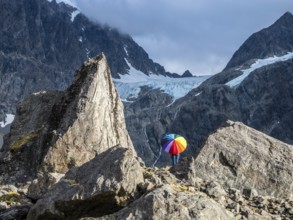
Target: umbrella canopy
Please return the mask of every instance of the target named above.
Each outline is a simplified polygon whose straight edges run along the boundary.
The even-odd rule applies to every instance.
[[[181,136],[177,134],[165,134],[167,135],[163,136],[160,142],[161,146],[162,146],[163,150],[170,154],[179,154],[183,152],[186,148],[187,146],[187,142],[184,137]]]

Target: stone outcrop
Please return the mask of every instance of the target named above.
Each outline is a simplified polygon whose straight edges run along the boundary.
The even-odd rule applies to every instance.
[[[234,215],[218,203],[209,197],[205,194],[201,192],[196,191],[180,190],[180,187],[172,186],[165,185],[156,189],[144,196],[139,199],[133,203],[128,207],[120,211],[116,214],[111,216],[106,216],[100,219],[110,220],[119,219],[128,219],[132,220],[139,219],[193,219],[199,220],[214,219],[233,219]]]
[[[143,182],[143,170],[135,156],[134,152],[130,149],[119,147],[115,147],[99,154],[92,160],[77,168],[73,168],[56,184],[33,206],[28,215],[27,219],[76,219],[85,216],[100,216],[112,213],[120,209],[124,206],[136,196],[137,185]]]
[[[43,92],[34,95],[24,101],[17,110],[17,114],[14,122],[11,128],[11,132],[5,141],[3,149],[1,163],[2,182],[24,183],[36,178],[38,172],[65,173],[72,167],[79,166],[92,159],[97,155],[117,145],[134,150],[133,146],[125,127],[123,109],[123,105],[118,95],[111,79],[111,74],[104,55],[99,55],[85,63],[77,72],[75,82],[64,92],[51,93]]]
[[[293,146],[286,144],[248,127],[241,123],[237,122],[228,121],[225,125],[217,130],[214,134],[210,135],[202,148],[194,159],[191,159],[189,166],[189,174],[187,174],[189,177],[194,176],[200,177],[210,181],[215,181],[219,183],[224,187],[229,188],[235,188],[243,192],[249,192],[256,191],[257,195],[268,196],[272,196],[285,199],[293,199],[293,166],[292,162],[293,154]]]

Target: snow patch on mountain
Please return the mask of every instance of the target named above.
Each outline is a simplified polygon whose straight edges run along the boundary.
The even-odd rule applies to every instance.
[[[197,87],[204,81],[211,76],[188,77],[180,78],[174,78],[158,75],[153,74],[147,75],[140,71],[135,69],[129,62],[125,59],[129,67],[129,74],[120,75],[121,79],[113,79],[116,86],[118,92],[122,100],[126,101],[129,98],[136,98],[140,91],[140,87],[144,86],[148,86],[154,89],[160,89],[166,93],[172,96],[175,100],[184,96],[191,90]]]
[[[164,79],[168,78],[169,80],[169,77],[167,77],[160,75],[153,74],[147,75],[139,70],[135,69],[128,61],[125,57],[125,61],[129,67],[128,73],[130,74],[120,75],[120,79],[115,79],[115,81],[124,83],[128,83],[145,82],[151,80],[155,80]]]
[[[79,13],[80,15],[80,11],[78,10],[76,10],[72,12],[71,17],[71,21],[73,22],[75,18]]]
[[[127,55],[128,56],[129,56],[128,51],[126,47],[127,46],[124,46],[124,50]]]
[[[12,123],[14,119],[15,115],[11,114],[6,114],[5,120],[0,122],[0,127],[3,128],[8,125]]]
[[[290,52],[283,56],[278,57],[276,56],[263,59],[259,59],[254,62],[248,69],[242,70],[243,74],[226,83],[226,85],[230,86],[231,88],[235,88],[239,86],[242,82],[249,74],[255,70],[264,66],[269,65],[274,63],[288,60],[293,58],[293,52]]]

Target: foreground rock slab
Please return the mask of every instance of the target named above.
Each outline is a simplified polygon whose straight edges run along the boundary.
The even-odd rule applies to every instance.
[[[137,186],[144,181],[143,176],[143,170],[133,154],[132,150],[120,147],[114,147],[98,155],[92,160],[78,168],[73,168],[56,184],[33,206],[28,215],[28,220],[45,219],[76,219],[85,216],[101,216],[112,213],[119,210],[129,202],[135,198],[137,191]]]
[[[227,210],[218,203],[213,200],[206,195],[200,192],[195,192],[181,191],[178,187],[170,185],[165,185],[158,188],[146,195],[142,197],[126,208],[113,215],[105,216],[101,218],[84,218],[81,220],[88,220],[101,219],[105,220],[124,219],[134,220],[137,219],[152,219],[156,220],[163,219],[187,219],[204,220],[223,219],[230,220],[234,219],[232,213]]]
[[[260,195],[291,199],[293,198],[293,165],[292,161],[293,155],[293,146],[286,144],[268,136],[254,129],[250,128],[239,122],[228,121],[225,125],[217,130],[214,134],[210,135],[202,148],[195,158],[192,159],[189,165],[189,176],[197,176],[211,181],[214,180],[226,187],[235,188],[244,192],[249,196]]]

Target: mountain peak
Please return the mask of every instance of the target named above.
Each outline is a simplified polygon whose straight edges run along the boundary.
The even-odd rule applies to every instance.
[[[231,59],[228,63],[224,70],[228,70],[228,69],[242,65],[254,59],[262,59],[275,56],[281,56],[289,52],[293,52],[293,44],[292,40],[293,36],[293,16],[290,12],[286,12],[286,13],[270,26],[261,30],[261,31],[255,33],[249,37],[233,55]]]
[[[283,18],[287,19],[288,18],[293,19],[293,16],[291,12],[287,11],[288,12],[284,13],[285,14],[281,16],[279,20],[281,19],[285,19]]]
[[[182,75],[182,77],[192,77],[193,76],[191,72],[188,70],[186,70]]]
[[[279,26],[292,27],[293,19],[293,15],[288,11],[282,15],[272,26]]]

